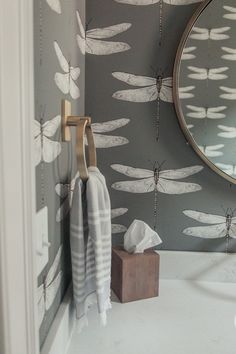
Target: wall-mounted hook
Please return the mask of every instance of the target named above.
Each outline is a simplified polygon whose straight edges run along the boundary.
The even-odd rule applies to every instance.
[[[91,117],[85,116],[71,116],[71,103],[66,100],[62,100],[61,110],[62,126],[62,141],[71,141],[70,125],[76,127],[76,152],[79,172],[82,180],[88,180],[88,172],[87,167],[85,149],[84,136],[86,133],[88,144],[88,148],[89,166],[97,166],[96,151],[93,134],[91,126]]]

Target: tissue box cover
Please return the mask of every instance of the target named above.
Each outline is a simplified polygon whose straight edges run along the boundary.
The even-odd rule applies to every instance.
[[[147,250],[143,253],[139,254],[130,254],[122,249],[121,247],[114,247],[112,250],[112,260],[111,283],[111,287],[114,292],[122,303],[154,297],[158,296],[159,292],[159,254],[158,254],[152,250]]]

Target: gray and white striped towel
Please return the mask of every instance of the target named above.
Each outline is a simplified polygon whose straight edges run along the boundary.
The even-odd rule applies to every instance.
[[[73,285],[73,291],[76,308],[76,314],[78,321],[78,329],[81,330],[87,323],[87,312],[89,307],[94,304],[97,304],[102,324],[106,325],[106,313],[107,309],[111,308],[110,299],[111,250],[111,216],[110,199],[104,176],[100,172],[97,167],[88,167],[89,179],[85,185],[78,177],[76,181],[72,201],[71,215],[70,220],[70,233]]]

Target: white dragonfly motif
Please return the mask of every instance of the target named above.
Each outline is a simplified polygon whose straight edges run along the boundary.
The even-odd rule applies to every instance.
[[[126,208],[117,208],[115,209],[111,209],[111,218],[112,220],[127,213],[128,209]],[[126,232],[127,228],[123,225],[119,224],[116,224],[112,223],[112,234],[115,234],[122,233]]]
[[[62,13],[61,9],[61,5],[60,0],[46,0],[47,4],[49,5],[52,10],[59,14],[61,14]]]
[[[49,310],[53,303],[55,299],[60,288],[60,286],[62,278],[62,271],[59,271],[57,275],[56,275],[60,262],[62,251],[62,246],[60,246],[60,247],[55,258],[51,267],[44,280],[43,284],[40,285],[37,290],[37,297],[39,320],[39,326],[41,326],[42,322],[47,311]]]
[[[60,222],[68,215],[72,205],[72,201],[73,193],[75,185],[76,178],[80,175],[77,173],[70,183],[60,183],[56,184],[55,189],[56,193],[63,201],[60,207],[57,211],[56,216],[56,222]]]
[[[224,147],[224,144],[220,144],[216,145],[202,146],[198,145],[199,149],[203,152],[206,157],[216,157],[221,156],[223,155],[223,151],[217,151],[221,149]]]
[[[80,72],[80,68],[71,66],[64,56],[57,42],[55,40],[54,43],[54,47],[60,66],[64,73],[62,73],[56,72],[54,78],[56,84],[63,94],[70,94],[70,96],[74,99],[76,99],[80,97],[80,92],[79,88],[76,84],[75,81],[79,78]]]
[[[226,67],[214,68],[209,69],[207,68],[201,68],[192,66],[188,66],[188,69],[194,73],[192,73],[188,74],[188,77],[192,79],[199,80],[220,80],[228,78],[229,77],[225,74],[222,73],[226,71],[230,68]]]
[[[236,176],[236,165],[231,164],[219,163],[215,163],[216,166],[222,170],[222,171],[231,176]]]
[[[163,78],[160,75],[156,78],[135,75],[123,72],[113,72],[112,75],[115,78],[130,85],[135,86],[140,88],[117,91],[111,96],[116,99],[121,100],[132,102],[147,102],[154,101],[159,99],[165,102],[173,102],[172,91],[172,77]]]
[[[230,30],[230,27],[211,28],[212,29],[197,27],[193,27],[192,30],[192,34],[191,32],[190,37],[191,39],[200,40],[215,40],[213,41],[224,40],[230,38],[229,34],[224,33]]]
[[[187,113],[187,116],[192,118],[201,119],[209,118],[210,119],[218,119],[225,118],[226,116],[226,114],[221,112],[228,108],[226,106],[210,107],[201,107],[189,105],[185,106],[192,112]]]
[[[109,148],[124,145],[130,142],[129,141],[129,140],[123,137],[119,136],[104,135],[104,133],[110,132],[122,127],[126,125],[130,122],[130,119],[125,118],[122,118],[118,119],[105,122],[99,123],[92,123],[92,130],[94,134],[94,140],[96,148]]]
[[[179,97],[181,99],[185,99],[192,98],[194,97],[194,93],[192,92],[195,88],[195,86],[189,86],[185,87],[180,87],[178,91]]]
[[[125,181],[117,182],[112,185],[112,188],[118,190],[133,193],[146,193],[156,191],[163,193],[170,194],[182,194],[186,193],[195,192],[201,190],[201,186],[197,184],[184,182],[175,181],[175,179],[182,179],[197,173],[201,171],[204,168],[201,166],[193,166],[179,169],[167,170],[162,171],[156,167],[152,170],[140,169],[118,164],[114,164],[110,167],[118,172],[123,174],[129,177],[139,179],[137,180]]]
[[[229,11],[229,13],[223,15],[224,18],[232,20],[236,20],[236,7],[227,6],[223,6],[223,8],[227,11]]]
[[[59,115],[54,118],[44,123],[36,120],[34,122],[34,141],[35,163],[36,167],[41,161],[47,162],[45,163],[50,163],[56,159],[61,152],[61,145],[59,142],[51,140],[60,126],[61,122],[61,118]]]
[[[203,1],[204,0],[115,0],[116,2],[124,4],[140,6],[152,5],[158,3],[164,3],[170,5],[187,5],[192,4]]]
[[[221,98],[229,100],[236,100],[236,88],[232,88],[221,86],[220,85],[220,89],[226,93],[221,94],[220,97]]]
[[[225,216],[205,213],[203,212],[191,210],[184,210],[183,213],[187,216],[197,221],[204,224],[209,224],[202,226],[190,227],[183,230],[183,233],[190,236],[198,237],[206,239],[212,239],[228,237],[236,238],[236,217],[233,216],[233,212],[231,209],[227,209]]]
[[[235,61],[236,59],[236,49],[231,48],[227,47],[222,47],[222,50],[228,54],[221,55],[223,56],[221,58],[226,60]]]
[[[79,12],[80,11],[76,11],[77,19],[80,31],[80,34],[77,34],[76,39],[77,37],[77,42],[82,54],[86,53],[96,55],[108,55],[125,51],[129,50],[131,48],[129,44],[123,42],[105,41],[104,39],[113,37],[127,30],[131,27],[131,23],[123,23],[107,27],[101,28],[97,28],[85,31]]]
[[[218,136],[226,138],[236,138],[236,127],[231,127],[222,125],[218,125],[218,128],[222,130],[223,132],[218,133]]]
[[[193,46],[189,47],[185,47],[182,53],[181,60],[190,60],[196,58],[196,56],[193,52],[195,51],[197,47]]]

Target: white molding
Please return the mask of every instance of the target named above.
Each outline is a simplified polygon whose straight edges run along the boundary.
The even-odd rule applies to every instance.
[[[63,354],[67,353],[68,348],[71,338],[74,326],[75,320],[75,310],[74,305],[72,299],[72,286],[70,286],[61,304],[50,329],[44,344],[41,350],[41,354]]]
[[[215,282],[236,283],[236,255],[234,254],[203,252],[166,251],[157,251],[160,255],[160,278],[163,279],[184,280],[203,281]]]
[[[36,304],[36,278],[34,226],[35,200],[35,181],[33,159],[33,140],[34,94],[33,51],[33,0],[18,0],[10,1],[0,0],[0,133],[0,216],[0,333],[1,337],[0,344],[0,352],[10,354],[22,353],[27,354],[39,354],[39,347]]]

